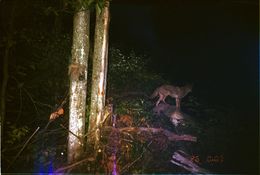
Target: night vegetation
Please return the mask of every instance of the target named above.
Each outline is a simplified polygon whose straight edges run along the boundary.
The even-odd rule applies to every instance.
[[[36,1],[30,0],[4,0],[0,2],[1,8],[1,29],[0,33],[4,34],[0,42],[0,57],[5,59],[1,59],[1,71],[7,70],[1,78],[1,88],[6,90],[1,92],[1,149],[2,173],[9,173],[44,173],[57,171],[62,172],[79,172],[84,173],[109,172],[114,160],[110,148],[117,146],[116,158],[118,171],[123,174],[144,173],[186,173],[191,172],[182,166],[171,163],[173,153],[181,149],[187,154],[186,158],[206,171],[217,173],[239,173],[236,166],[242,166],[242,161],[235,163],[237,159],[249,157],[236,145],[243,141],[247,129],[248,125],[241,125],[241,121],[237,119],[238,113],[234,106],[211,103],[205,98],[198,96],[196,92],[196,81],[194,85],[194,91],[186,96],[182,102],[182,111],[189,116],[188,122],[177,127],[172,124],[167,116],[163,114],[158,115],[154,113],[155,100],[150,99],[153,90],[163,84],[174,83],[157,72],[149,69],[151,58],[148,54],[129,48],[122,47],[117,43],[109,43],[106,104],[113,104],[113,113],[117,115],[117,129],[113,129],[111,123],[107,122],[101,129],[101,154],[94,158],[87,145],[79,163],[75,162],[70,167],[67,163],[67,145],[69,118],[69,80],[68,71],[71,60],[73,10],[75,6],[72,1],[58,0],[40,0]],[[91,85],[93,46],[90,46],[90,53],[87,89],[86,116],[86,128],[89,124],[90,108],[90,93]],[[169,139],[164,130],[180,135],[190,135],[196,137],[197,141],[178,141]],[[244,172],[253,171],[250,167],[255,167],[257,161],[238,169]],[[154,129],[152,134],[145,129],[141,132],[135,128],[161,128],[160,132]],[[175,99],[167,98],[166,103],[175,106]],[[55,120],[50,120],[51,114],[55,115]],[[59,111],[60,108],[64,109],[64,113]],[[40,130],[33,134],[39,126]],[[99,4],[100,9],[102,9],[102,4]],[[91,42],[95,39],[90,37]]]

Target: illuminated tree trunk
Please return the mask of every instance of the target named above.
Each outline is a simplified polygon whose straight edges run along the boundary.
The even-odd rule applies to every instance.
[[[91,97],[90,112],[88,133],[89,135],[88,140],[88,144],[94,146],[95,151],[99,148],[100,130],[99,126],[103,118],[103,112],[105,104],[106,88],[107,75],[108,53],[108,41],[109,19],[109,1],[105,0],[105,4],[104,8],[100,11],[97,5],[96,15],[96,19],[95,34],[94,43],[93,66],[92,80]]]
[[[70,88],[69,121],[69,125],[68,146],[68,163],[72,163],[79,159],[82,154],[84,150],[83,148],[83,144],[85,132],[85,119],[86,103],[87,71],[87,67],[89,52],[89,17],[90,15],[88,10],[82,10],[75,13],[74,17],[73,26],[73,35],[72,58],[71,63],[69,67],[70,83]]]

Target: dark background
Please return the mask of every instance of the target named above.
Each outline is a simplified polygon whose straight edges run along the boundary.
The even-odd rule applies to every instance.
[[[236,110],[237,119],[246,130],[242,135],[234,133],[234,142],[230,151],[234,163],[228,168],[236,170],[239,169],[243,172],[258,166],[259,148],[258,144],[259,140],[258,91],[259,78],[258,65],[259,67],[258,56],[258,19],[258,1],[234,1],[230,0],[210,1],[165,1],[161,2],[141,1],[119,1],[113,0],[111,8],[110,42],[115,43],[129,50],[133,49],[140,52],[149,55],[152,59],[149,66],[150,70],[161,74],[173,83],[194,82],[194,87],[193,94],[207,103],[231,106]]]
[[[198,93],[218,103],[229,104],[231,103],[255,113],[257,109],[258,92],[258,20],[258,1],[252,1],[169,1],[163,3],[143,1],[122,2],[116,0],[112,2],[111,9],[110,43],[117,43],[127,49],[133,49],[147,54],[153,59],[150,63],[150,69],[161,74],[166,78],[173,82],[193,82]],[[255,121],[257,118],[252,116],[251,119]]]
[[[218,100],[225,101],[232,99],[240,103],[246,104],[250,101],[243,103],[241,99],[251,98],[252,101],[256,97],[258,77],[258,5],[252,1],[185,1],[166,1],[163,3],[136,3],[132,3],[113,1],[111,7],[111,13],[112,17],[111,22],[110,35],[111,43],[118,43],[130,49],[134,49],[146,53],[152,57],[151,70],[161,73],[170,80],[175,81],[191,81],[195,83],[202,84],[207,88]]]

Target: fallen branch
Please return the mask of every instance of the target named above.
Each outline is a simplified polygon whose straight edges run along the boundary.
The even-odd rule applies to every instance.
[[[145,132],[154,134],[161,133],[168,137],[169,140],[172,141],[189,141],[196,142],[197,140],[197,138],[193,136],[189,135],[178,135],[172,132],[165,129],[159,128],[154,128],[138,127],[127,127],[125,128],[119,128],[117,129],[121,132],[137,132],[135,133],[141,132]]]
[[[84,162],[89,161],[94,161],[95,159],[91,157],[86,158],[84,159],[69,165],[59,168],[53,172],[58,173],[68,169],[72,168],[81,164]]]
[[[61,127],[66,130],[74,136],[80,140],[81,138],[75,134],[67,128],[62,124],[60,124]]]
[[[139,160],[141,159],[144,154],[147,150],[146,148],[140,155],[138,158],[131,162],[127,164],[122,168],[121,173],[123,173],[128,169]],[[147,145],[149,146],[152,142],[151,142]]]
[[[173,153],[175,154],[173,154],[171,162],[176,165],[181,167],[192,173],[210,173],[207,170],[200,167],[192,161],[189,155],[188,155],[184,152],[180,150],[177,151]]]

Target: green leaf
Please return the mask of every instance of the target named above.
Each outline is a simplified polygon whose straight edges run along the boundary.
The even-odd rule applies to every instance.
[[[95,2],[95,0],[88,0],[87,2],[88,6],[90,6],[94,3],[92,2]]]
[[[97,12],[98,16],[99,14],[100,16],[102,9],[99,5],[98,3],[96,7]]]

